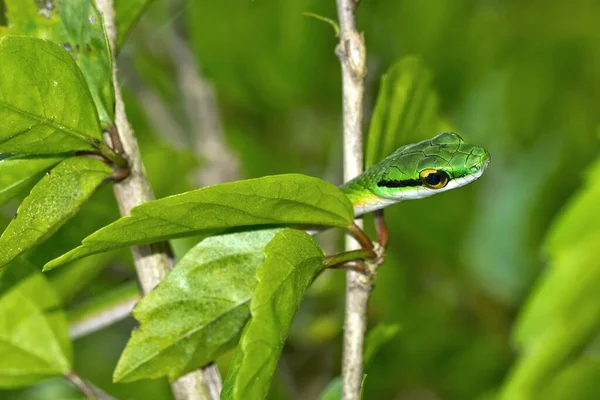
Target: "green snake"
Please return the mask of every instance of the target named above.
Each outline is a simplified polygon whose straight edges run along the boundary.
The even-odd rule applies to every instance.
[[[489,163],[490,154],[482,148],[465,143],[460,136],[453,133],[443,133],[431,139],[401,147],[392,154],[357,177],[340,187],[352,203],[356,217],[405,200],[422,198],[468,184],[481,176]],[[105,309],[112,308],[126,301],[135,302],[140,298],[135,285],[126,297],[120,294],[109,300],[92,313],[83,313],[79,318],[71,320],[71,330],[78,337],[98,329],[95,325],[87,323],[88,319],[93,321],[95,315]],[[309,229],[308,232],[314,235],[322,231]]]
[[[354,208],[355,217],[384,208],[390,205],[407,200],[424,198],[439,193],[463,186],[479,178],[484,172],[490,162],[490,155],[485,149],[468,144],[458,135],[454,133],[441,133],[433,138],[398,148],[395,152],[360,175],[342,185],[341,189],[350,200]]]

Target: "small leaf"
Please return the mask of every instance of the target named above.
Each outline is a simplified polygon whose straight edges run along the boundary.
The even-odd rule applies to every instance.
[[[67,1],[54,2],[51,7],[46,7],[46,3],[42,2],[15,0],[5,0],[7,11],[7,17],[10,27],[6,30],[7,34],[30,36],[50,40],[66,49],[75,60],[87,82],[98,111],[102,126],[106,127],[114,118],[114,91],[112,81],[112,63],[105,34],[102,15],[98,11],[93,0]]]
[[[251,318],[244,330],[223,386],[222,399],[262,399],[266,397],[274,373],[294,316],[299,307],[306,290],[323,267],[324,253],[311,236],[300,230],[287,229],[278,233],[265,249],[265,260],[256,273],[258,281],[250,307]]]
[[[371,362],[376,352],[397,334],[400,328],[398,324],[389,325],[383,324],[379,324],[368,332],[365,339],[364,354],[364,369],[366,370]],[[319,397],[320,400],[337,400],[342,398],[343,381],[340,375],[331,380],[327,387],[322,391]],[[363,387],[366,377],[366,373],[363,376]],[[361,387],[361,399],[362,397],[362,385]]]
[[[140,322],[140,328],[134,332],[123,353],[114,373],[114,381],[125,382],[147,378],[155,378],[166,375],[171,380],[213,361],[217,356],[233,347],[250,315],[249,305],[256,283],[255,272],[264,259],[264,248],[276,234],[277,230],[260,230],[212,237],[205,239],[188,252],[162,282],[159,286],[142,299],[133,312],[134,317]]]
[[[318,400],[338,400],[342,398],[343,382],[341,376],[336,376],[338,377],[333,378],[323,391],[321,393]]]
[[[198,235],[212,235],[235,231],[289,225],[317,225],[346,227],[353,221],[353,208],[346,196],[335,186],[319,179],[297,174],[290,174],[265,177],[216,185],[145,203],[133,209],[130,217],[125,217],[87,237],[81,246],[46,264],[44,271],[65,263],[94,254],[132,245],[145,244],[178,237]]]
[[[117,48],[121,48],[129,32],[144,10],[153,0],[115,0],[114,3],[116,17],[117,35]]]
[[[386,344],[397,335],[401,327],[397,324],[389,325],[381,323],[373,328],[368,332],[365,340],[364,361],[365,368],[372,360],[375,354]]]
[[[30,194],[22,203],[17,211],[17,215],[5,230],[0,238],[0,246],[3,250],[0,254],[0,268],[16,257],[50,236],[69,219],[74,216],[81,206],[105,180],[111,176],[112,170],[100,160],[86,157],[73,157],[65,160],[44,176],[32,190]]]
[[[366,168],[372,166],[392,153],[403,143],[417,141],[435,134],[440,123],[438,115],[438,99],[432,88],[430,71],[425,67],[420,59],[414,56],[406,56],[394,64],[382,78],[381,86],[371,121],[367,138],[366,157]]]
[[[3,274],[0,290],[0,356],[0,388],[16,388],[30,385],[47,378],[59,376],[70,370],[72,353],[71,345],[67,333],[67,323],[64,313],[56,308],[61,304],[55,293],[42,274],[37,271],[32,265],[20,260],[16,260]]]
[[[333,379],[330,382],[327,386],[321,393],[318,400],[340,400],[343,396],[343,382],[341,376],[338,376]],[[361,387],[360,398],[362,400],[363,396],[364,385],[367,375],[368,374],[363,374],[363,378],[361,383]]]
[[[62,153],[80,150],[95,150],[101,141],[101,130],[93,101],[83,75],[67,51],[52,42],[28,37],[7,36],[0,39],[0,119],[0,153],[29,154],[45,154]]]
[[[59,157],[21,157],[17,156],[0,160],[0,207],[9,200],[17,196],[32,186],[39,179],[41,174],[55,165],[60,162],[63,158]]]

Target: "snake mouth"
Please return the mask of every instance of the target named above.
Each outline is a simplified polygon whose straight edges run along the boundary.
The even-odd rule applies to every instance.
[[[487,151],[482,157],[484,160],[480,171],[479,172],[479,176],[486,170],[490,162],[491,158],[490,154]]]

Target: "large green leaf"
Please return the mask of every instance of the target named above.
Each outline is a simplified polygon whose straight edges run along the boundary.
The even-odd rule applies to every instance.
[[[153,0],[115,0],[114,3],[116,17],[117,37],[117,48],[121,48],[129,32],[144,10]]]
[[[59,164],[41,179],[39,183],[33,188],[30,194],[21,204],[17,212],[17,216],[13,219],[0,238],[0,268],[16,257],[50,236],[69,219],[74,216],[81,206],[105,180],[111,176],[112,172],[111,168],[98,159],[85,157],[73,157],[65,160]]]
[[[44,154],[61,153],[79,150],[95,150],[102,141],[101,130],[93,101],[83,75],[68,52],[59,46],[49,41],[27,37],[7,36],[0,39],[0,109],[0,153],[31,154]]]
[[[582,400],[596,400],[600,391],[600,382],[598,378],[600,375],[600,360],[592,355],[588,355],[576,360],[563,369],[549,384],[544,386],[536,398],[547,400],[569,400],[573,399]]]
[[[300,230],[287,229],[278,233],[265,249],[265,260],[256,273],[258,281],[250,306],[251,318],[244,330],[223,386],[222,399],[262,399],[266,396],[282,350],[295,314],[300,305],[305,292],[317,274],[323,267],[324,253],[311,236]]]
[[[597,178],[600,174],[600,158],[588,171],[586,178],[586,185],[572,200],[555,221],[546,239],[545,251],[553,262],[552,268],[545,276],[537,290],[532,294],[521,314],[514,330],[514,336],[517,343],[525,349],[533,344],[538,336],[548,331],[549,327],[569,316],[574,308],[580,304],[582,294],[580,285],[585,285],[591,278],[600,279],[600,264],[588,268],[584,266],[586,258],[593,257],[588,261],[593,262],[594,249],[593,238],[600,235],[600,226],[595,219],[589,217],[596,214],[600,193],[600,182]],[[572,251],[576,246],[580,249],[579,253]],[[589,241],[589,246],[584,245]]]
[[[0,160],[0,207],[12,198],[17,196],[30,187],[39,179],[41,174],[55,165],[63,159],[62,157],[21,157],[17,156]]]
[[[72,349],[67,333],[67,323],[64,313],[58,309],[60,300],[43,275],[32,266],[20,260],[15,260],[3,275],[0,287],[0,387],[12,388],[27,386],[49,377],[60,376],[71,368]]]
[[[600,161],[590,169],[586,185],[558,218],[551,229],[547,239],[546,250],[552,263],[550,268],[526,303],[514,329],[514,338],[519,347],[521,354],[511,371],[502,391],[501,399],[524,398],[532,398],[553,379],[560,370],[589,343],[593,340],[600,328],[600,290],[600,267],[597,256],[597,248],[600,241],[600,225],[594,223],[590,215],[595,215],[600,194],[600,185],[597,179],[600,168]]]
[[[144,244],[182,236],[219,234],[234,231],[286,225],[317,225],[347,227],[353,221],[353,209],[351,203],[337,187],[319,179],[297,174],[266,176],[265,177],[216,185],[150,202],[145,203],[133,209],[130,217],[125,217],[87,237],[81,246],[46,264],[45,270],[89,255],[127,246]]]
[[[212,361],[223,352],[234,346],[250,314],[249,305],[256,284],[255,273],[264,259],[263,249],[275,235],[276,230],[260,230],[207,238],[188,252],[157,288],[144,297],[136,307],[133,314],[140,323],[140,328],[134,332],[115,370],[114,380],[125,382],[145,378],[154,378],[167,375],[171,380]]]
[[[370,167],[392,153],[403,143],[412,143],[435,135],[442,125],[438,116],[438,98],[432,87],[431,78],[431,73],[420,59],[414,56],[406,56],[394,64],[382,78],[381,85],[373,114],[367,139],[366,156],[366,168]]]
[[[5,0],[7,11],[7,17],[10,27],[4,29],[5,33],[13,35],[25,35],[49,40],[64,47],[73,57],[84,75],[97,108],[102,125],[106,127],[114,118],[114,91],[112,81],[112,63],[108,47],[101,14],[97,10],[93,0],[63,1],[52,3],[52,7],[48,7],[46,2],[14,0]],[[4,33],[0,29],[0,36]]]

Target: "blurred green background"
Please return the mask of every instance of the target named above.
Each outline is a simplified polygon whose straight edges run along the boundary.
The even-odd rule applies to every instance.
[[[462,189],[419,201],[404,203],[385,211],[391,238],[386,264],[381,268],[370,304],[369,324],[399,324],[399,333],[380,350],[366,367],[365,398],[370,399],[568,399],[600,399],[600,289],[600,262],[597,258],[600,195],[598,159],[600,86],[600,5],[597,1],[407,0],[362,0],[356,21],[366,40],[368,65],[365,132],[376,101],[382,74],[401,57],[416,55],[430,75],[442,119],[467,141],[489,149],[493,159],[483,179]],[[154,0],[126,41],[118,62],[129,118],[137,133],[147,169],[158,198],[220,181],[297,171],[341,184],[341,82],[339,62],[333,52],[338,41],[329,25],[301,14],[308,11],[336,19],[334,0],[238,0],[200,1]],[[338,271],[325,274],[315,283],[299,311],[272,386],[271,399],[314,399],[339,372],[344,298],[344,273]],[[118,398],[167,399],[171,397],[166,380],[115,385],[110,382],[113,368],[135,322],[127,320],[75,342],[75,370]],[[118,215],[109,187],[104,189],[81,212],[103,215],[92,224],[70,222],[39,252],[48,260]],[[88,278],[94,282],[75,300],[85,300],[134,277],[128,252],[96,265]],[[0,392],[0,398],[54,399],[77,395],[58,379],[23,391]],[[324,236],[324,247],[331,252],[341,247],[341,235]],[[440,132],[407,133],[404,142],[418,141]],[[177,241],[176,252],[181,255],[193,242]],[[223,375],[231,355],[219,360]]]

